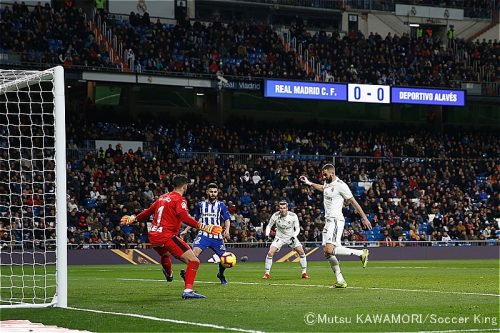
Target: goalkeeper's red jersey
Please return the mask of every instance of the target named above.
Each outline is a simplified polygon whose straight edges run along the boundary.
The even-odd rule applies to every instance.
[[[179,193],[174,191],[160,196],[149,208],[142,211],[136,218],[137,221],[142,222],[148,219],[152,215],[154,215],[150,232],[149,231],[150,236],[159,236],[160,233],[163,236],[171,236],[176,235],[180,232],[181,223],[183,222],[192,227],[198,228],[198,224],[196,220],[189,215],[187,208],[187,202]]]

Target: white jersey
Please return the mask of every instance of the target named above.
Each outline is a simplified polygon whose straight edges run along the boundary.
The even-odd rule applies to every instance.
[[[269,234],[273,225],[277,226],[276,227],[276,238],[285,239],[289,239],[292,237],[297,237],[300,231],[300,226],[298,218],[296,214],[292,212],[288,211],[286,216],[282,217],[279,211],[273,214],[270,219],[269,223],[266,228],[266,235],[270,235]]]
[[[348,185],[337,177],[336,179],[330,183],[324,182],[323,188],[324,188],[323,194],[325,213],[325,217],[344,218],[342,212],[344,201],[349,199],[353,197],[352,193]]]

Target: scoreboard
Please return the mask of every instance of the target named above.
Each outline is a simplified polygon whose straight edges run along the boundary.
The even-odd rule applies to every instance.
[[[286,81],[278,80],[265,80],[264,89],[264,97],[324,100],[344,101],[357,103],[404,104],[440,105],[447,106],[465,106],[466,98],[465,90],[453,89],[425,88],[392,86],[382,85],[333,83],[313,82]]]

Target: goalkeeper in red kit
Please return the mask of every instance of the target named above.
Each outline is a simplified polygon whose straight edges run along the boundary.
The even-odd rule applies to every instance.
[[[200,262],[187,243],[184,242],[178,235],[182,222],[194,228],[199,228],[210,234],[216,235],[221,233],[223,227],[214,225],[204,225],[198,222],[190,216],[187,210],[187,202],[183,197],[187,190],[190,181],[185,175],[178,175],[173,178],[173,184],[174,188],[172,192],[160,196],[149,208],[144,210],[136,216],[132,215],[126,215],[122,217],[121,223],[127,225],[137,221],[142,222],[146,220],[154,213],[154,216],[148,236],[149,240],[153,247],[160,255],[164,273],[168,281],[172,281],[173,279],[171,264],[169,254],[187,264],[185,276],[185,288],[181,298],[187,299],[190,298],[204,298],[206,297],[193,291],[193,286],[195,278]]]

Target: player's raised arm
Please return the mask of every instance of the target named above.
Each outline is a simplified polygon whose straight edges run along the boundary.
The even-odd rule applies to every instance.
[[[305,184],[309,186],[312,186],[314,189],[319,191],[322,192],[324,191],[324,186],[320,184],[317,184],[312,182],[305,176],[300,176],[299,179]]]
[[[359,204],[354,197],[351,197],[351,198],[347,200],[350,204],[352,204],[355,209],[362,218],[362,222],[365,227],[369,230],[372,230],[372,228],[371,224],[363,210]]]

